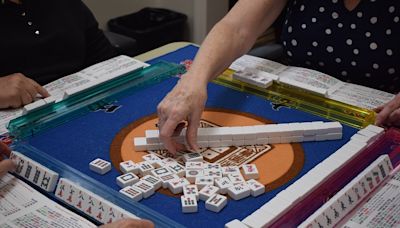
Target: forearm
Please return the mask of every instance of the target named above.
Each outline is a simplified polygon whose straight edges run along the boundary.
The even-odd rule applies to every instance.
[[[236,28],[228,23],[221,21],[213,28],[204,41],[190,69],[189,73],[190,77],[196,77],[197,82],[206,83],[214,78],[226,69],[232,61],[246,52],[254,41],[246,40],[245,36],[240,37],[239,32],[240,28]]]
[[[287,2],[283,0],[260,0],[256,1],[252,0],[243,0],[238,2],[236,6],[219,22],[213,28],[204,41],[187,75],[199,83],[205,84],[217,76],[227,68],[235,59],[248,52],[256,40],[258,36],[274,22]]]

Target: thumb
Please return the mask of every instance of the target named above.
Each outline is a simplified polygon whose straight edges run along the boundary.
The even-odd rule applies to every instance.
[[[7,173],[7,172],[12,171],[14,170],[16,166],[15,167],[15,163],[11,160],[7,159],[8,160],[0,161],[0,177],[1,177]]]
[[[8,157],[10,156],[11,152],[10,148],[4,143],[0,141],[0,158],[2,153],[3,154],[7,156]]]
[[[197,133],[200,122],[201,114],[201,112],[196,112],[192,114],[188,122],[187,132],[186,133],[186,137],[189,147],[194,150],[198,152],[199,148],[197,144]]]

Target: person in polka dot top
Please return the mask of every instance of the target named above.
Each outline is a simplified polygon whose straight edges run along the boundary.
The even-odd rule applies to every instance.
[[[320,71],[344,81],[359,84],[393,93],[400,91],[400,68],[399,64],[400,52],[400,25],[399,21],[400,9],[400,2],[387,0],[342,1],[336,0],[323,1],[317,0],[297,0],[288,2],[281,39],[285,49],[285,53],[288,64],[310,68]]]
[[[229,13],[219,22],[212,29],[204,41],[191,67],[174,88],[163,100],[158,107],[160,137],[165,146],[171,153],[175,153],[177,144],[171,137],[180,126],[181,121],[185,120],[189,122],[187,133],[187,141],[192,149],[197,149],[196,135],[200,118],[207,96],[207,83],[226,69],[235,59],[248,52],[260,34],[273,24],[279,15],[283,12],[284,16],[281,39],[285,49],[285,57],[288,64],[314,69],[336,77],[341,80],[366,86],[397,94],[400,90],[400,24],[399,20],[400,12],[400,1],[390,0],[239,0]],[[400,126],[400,95],[397,96],[387,104],[376,109],[378,113],[376,124],[387,126]]]

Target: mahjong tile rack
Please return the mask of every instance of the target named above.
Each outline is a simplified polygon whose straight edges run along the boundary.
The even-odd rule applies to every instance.
[[[219,76],[213,82],[233,89],[253,94],[264,98],[276,104],[277,106],[282,105],[297,109],[319,116],[332,120],[341,122],[342,123],[357,128],[363,128],[374,123],[376,114],[373,110],[364,109],[327,98],[319,94],[285,84],[274,81],[268,88],[265,88],[247,83],[233,78],[235,71],[228,69]]]
[[[115,99],[123,96],[127,92],[148,86],[159,82],[171,76],[183,73],[185,70],[183,66],[177,64],[161,61],[146,68],[141,68],[137,70],[127,73],[105,83],[94,86],[78,92],[58,102],[54,102],[31,111],[24,115],[11,121],[7,127],[11,136],[15,139],[22,139],[33,135],[39,132],[67,122],[72,119],[83,115],[88,112],[95,110],[105,105],[112,104]]]

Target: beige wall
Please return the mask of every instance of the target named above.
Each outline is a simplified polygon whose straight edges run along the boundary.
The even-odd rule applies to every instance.
[[[83,0],[92,11],[99,22],[101,28],[107,30],[107,21],[112,18],[137,11],[144,7],[160,7],[169,9],[186,14],[188,17],[188,24],[187,40],[196,43],[201,43],[205,36],[215,23],[227,13],[228,9],[228,0],[111,0]]]

